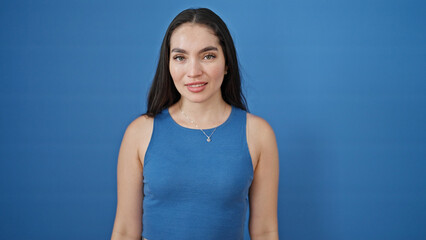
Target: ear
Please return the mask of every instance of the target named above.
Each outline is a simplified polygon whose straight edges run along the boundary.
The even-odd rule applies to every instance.
[[[225,66],[225,76],[228,72],[228,66]]]

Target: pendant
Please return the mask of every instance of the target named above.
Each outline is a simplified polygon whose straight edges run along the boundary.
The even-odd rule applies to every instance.
[[[206,140],[207,142],[211,142],[211,140],[209,136]]]

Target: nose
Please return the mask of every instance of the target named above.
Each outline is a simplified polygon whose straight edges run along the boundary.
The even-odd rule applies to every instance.
[[[191,78],[195,78],[201,75],[202,75],[202,67],[198,60],[193,60],[188,63],[188,65],[187,76]]]

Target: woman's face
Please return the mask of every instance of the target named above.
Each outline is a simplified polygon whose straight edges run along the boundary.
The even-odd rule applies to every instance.
[[[178,91],[181,95],[183,100],[200,103],[208,100],[221,99],[221,94],[220,88],[226,73],[225,58],[218,38],[214,34],[212,30],[206,26],[198,24],[186,23],[175,29],[170,38],[170,55],[169,68],[171,76]]]

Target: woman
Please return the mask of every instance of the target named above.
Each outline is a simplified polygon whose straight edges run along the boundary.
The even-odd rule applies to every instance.
[[[277,208],[277,198],[279,171],[278,152],[273,130],[265,120],[247,112],[244,96],[241,92],[240,76],[235,48],[230,34],[224,22],[209,9],[186,9],[176,16],[168,28],[162,44],[158,66],[149,94],[147,113],[134,120],[128,127],[124,135],[118,158],[117,175],[117,207],[112,239],[141,239],[141,235],[147,240],[178,239],[243,239],[246,209],[250,206],[249,229],[251,239],[278,240]]]

